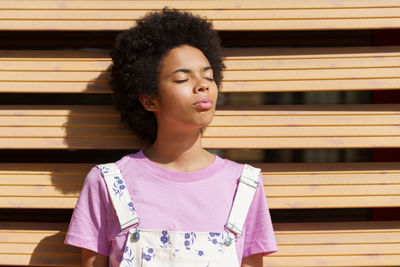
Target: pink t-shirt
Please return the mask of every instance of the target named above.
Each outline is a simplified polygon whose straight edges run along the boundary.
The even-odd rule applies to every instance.
[[[166,169],[149,160],[141,150],[136,153],[126,155],[115,163],[120,169],[140,221],[139,229],[156,229],[172,231],[222,232],[227,221],[243,165],[217,156],[212,164],[200,170],[191,172],[179,172]],[[109,256],[110,266],[118,266],[126,240],[124,233],[120,231],[120,226],[107,191],[105,183],[98,168],[94,166],[87,175],[85,182],[71,220],[65,243],[91,250],[104,255]],[[258,253],[266,255],[277,251],[277,246],[274,234],[269,211],[264,192],[261,173],[259,179],[260,185],[257,189],[244,225],[243,234],[236,243],[239,262],[245,257]]]

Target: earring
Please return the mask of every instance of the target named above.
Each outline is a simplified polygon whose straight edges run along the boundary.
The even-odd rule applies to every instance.
[[[146,101],[145,103],[146,109],[148,109],[150,111],[154,111],[155,107],[155,104],[154,103],[150,101]]]

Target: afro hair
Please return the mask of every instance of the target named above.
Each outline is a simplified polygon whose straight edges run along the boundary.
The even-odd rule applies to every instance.
[[[112,59],[110,83],[113,91],[113,102],[121,117],[121,121],[126,122],[131,130],[139,137],[150,144],[154,143],[157,135],[157,122],[153,113],[144,109],[139,99],[140,95],[158,96],[158,79],[163,57],[173,48],[186,44],[198,48],[208,60],[213,70],[215,83],[219,89],[225,67],[222,60],[220,40],[211,23],[206,19],[191,13],[165,7],[160,11],[150,12],[136,22],[135,26],[119,34],[110,55]]]

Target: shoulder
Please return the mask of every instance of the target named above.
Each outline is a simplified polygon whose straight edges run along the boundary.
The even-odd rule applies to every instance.
[[[221,158],[224,162],[224,168],[229,169],[227,170],[241,171],[243,169],[244,165],[243,163],[239,163],[226,158]],[[218,155],[217,157],[219,157]]]
[[[133,163],[139,160],[139,152],[135,152],[137,153],[133,153],[127,154],[123,156],[118,160],[114,162],[120,169],[124,169],[126,168]]]
[[[86,176],[85,183],[86,184],[91,187],[96,187],[100,188],[104,187],[104,181],[103,177],[101,173],[100,166],[101,165],[109,163],[115,163],[120,170],[124,170],[128,166],[133,154],[127,154],[122,157],[118,160],[114,162],[107,162],[99,163],[91,167],[89,171]]]
[[[122,171],[124,171],[126,169],[135,162],[138,153],[132,153],[122,156],[119,160],[112,162],[107,162],[99,163],[91,167],[93,168],[90,170],[88,175],[93,176],[93,179],[95,179],[99,177],[102,177],[101,173],[101,169],[102,165],[113,163]]]
[[[97,165],[93,166],[92,167],[89,171],[86,176],[85,183],[86,184],[93,185],[101,183],[102,178],[101,173]]]
[[[122,174],[123,178],[124,177],[128,176],[128,174],[137,173],[141,173],[142,172],[144,168],[143,167],[147,164],[146,161],[145,157],[142,152],[142,150],[139,150],[139,151],[132,153],[127,154],[123,156],[118,160],[114,162],[120,170]]]
[[[224,167],[225,171],[227,171],[238,176],[240,176],[242,173],[244,169],[245,165],[249,166],[253,168],[258,169],[250,164],[239,163],[228,159],[223,158],[221,159],[225,161]]]

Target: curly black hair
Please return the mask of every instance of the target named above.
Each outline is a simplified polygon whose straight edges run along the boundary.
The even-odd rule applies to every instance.
[[[157,123],[154,114],[144,109],[139,99],[140,95],[156,96],[158,92],[158,81],[162,60],[169,50],[185,44],[195,47],[202,51],[212,67],[214,80],[219,89],[223,76],[224,64],[222,60],[220,40],[211,23],[207,19],[191,13],[165,7],[160,11],[152,11],[137,21],[136,26],[119,34],[117,38],[113,49],[110,54],[112,59],[110,83],[113,91],[113,101],[116,108],[120,113],[122,122],[126,122],[136,135],[151,144],[155,141],[157,134]]]

